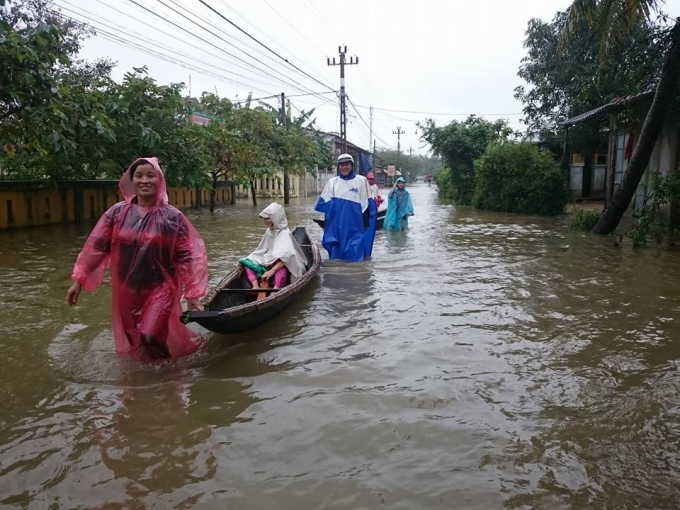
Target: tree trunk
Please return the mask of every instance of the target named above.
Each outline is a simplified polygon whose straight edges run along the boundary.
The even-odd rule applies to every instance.
[[[284,183],[283,181],[284,201],[284,205],[288,205],[290,203],[289,176],[288,170],[287,170],[285,166],[283,172],[283,177]]]
[[[249,180],[250,185],[250,189],[252,198],[253,206],[256,207],[257,207],[257,203],[255,191],[254,182],[253,180]]]
[[[671,45],[658,87],[654,96],[652,104],[647,114],[629,164],[623,176],[622,181],[600,219],[593,229],[593,233],[606,235],[615,230],[631,201],[648,165],[654,147],[663,127],[667,113],[676,95],[680,78],[680,19],[671,30]]]
[[[212,177],[213,177],[212,188],[210,194],[210,207],[209,209],[211,213],[214,213],[215,205],[216,188],[217,182],[217,177],[214,173]]]

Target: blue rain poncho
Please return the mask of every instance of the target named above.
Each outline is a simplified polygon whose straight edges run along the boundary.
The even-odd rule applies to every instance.
[[[326,184],[314,210],[324,213],[326,220],[322,242],[323,247],[328,251],[331,260],[360,261],[371,255],[377,220],[377,212],[375,201],[370,199],[371,195],[367,179],[352,172],[348,177],[338,176],[331,179]],[[369,226],[365,226],[364,217],[367,210]]]
[[[414,208],[409,193],[405,188],[401,189],[397,188],[390,191],[388,195],[388,206],[386,215],[383,226],[384,230],[402,230],[402,220],[405,220],[407,230],[408,228],[408,217],[414,215]],[[396,182],[406,182],[403,178],[399,177]]]

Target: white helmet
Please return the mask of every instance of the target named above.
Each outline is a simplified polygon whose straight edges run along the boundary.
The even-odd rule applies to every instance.
[[[352,167],[354,167],[354,161],[353,157],[349,154],[345,153],[339,156],[337,160],[337,164],[339,165],[339,164],[348,162],[352,164]]]

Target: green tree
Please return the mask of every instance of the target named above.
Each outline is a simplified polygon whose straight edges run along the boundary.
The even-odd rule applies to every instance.
[[[680,18],[677,18],[669,32],[664,64],[653,101],[645,119],[636,145],[622,181],[594,229],[593,233],[608,234],[615,230],[631,201],[648,165],[655,144],[663,127],[668,112],[677,95],[680,78]],[[615,48],[619,48],[627,36],[637,27],[649,20],[652,12],[658,9],[661,2],[657,0],[574,0],[569,12],[563,35],[565,43],[572,39],[582,21],[586,22],[600,42],[600,62],[607,62],[611,57]]]
[[[115,132],[117,143],[109,147],[108,158],[116,164],[111,171],[117,177],[135,158],[156,155],[162,163],[169,185],[184,185],[200,187],[208,184],[207,173],[208,169],[201,141],[201,131],[186,121],[186,103],[181,94],[185,84],[180,83],[160,85],[148,75],[147,68],[136,68],[125,75],[121,84],[113,83],[108,91],[110,114],[115,121]]]
[[[275,135],[275,122],[270,112],[260,108],[239,107],[234,110],[233,126],[235,130],[234,143],[231,148],[234,173],[234,177],[236,181],[249,187],[254,208],[258,205],[255,191],[255,180],[267,177],[272,177],[276,174],[275,158],[271,149]]]
[[[471,205],[475,186],[474,161],[482,155],[490,144],[502,142],[510,138],[513,132],[504,119],[493,122],[474,116],[470,116],[464,121],[452,121],[449,125],[438,128],[430,118],[425,124],[420,126],[423,131],[421,139],[429,143],[435,155],[443,157],[449,170],[450,186],[440,186],[440,190],[450,190],[451,195],[445,197],[453,199],[457,204]]]
[[[567,19],[567,12],[558,12],[551,23],[547,23],[535,18],[529,22],[524,44],[528,54],[522,59],[518,74],[528,85],[515,88],[515,97],[523,103],[524,121],[530,133],[538,135],[557,154],[562,152],[559,122],[609,102],[612,98],[640,93],[657,83],[663,66],[664,50],[663,41],[666,31],[663,26],[646,21],[633,29],[616,50],[616,56],[603,62],[599,59],[600,45],[592,36],[591,30],[584,20],[576,24],[568,44],[560,41]],[[589,152],[607,142],[596,123],[585,123],[570,128],[570,144],[579,150]]]
[[[87,27],[60,17],[53,9],[52,3],[46,0],[21,0],[13,8],[0,11],[0,66],[4,71],[0,76],[0,140],[6,149],[3,153],[1,164],[7,176],[15,178],[72,177],[92,172],[91,162],[103,153],[104,147],[115,138],[107,114],[105,100],[100,89],[102,83],[107,82],[112,65],[105,60],[91,63],[73,61],[82,39],[91,33]]]

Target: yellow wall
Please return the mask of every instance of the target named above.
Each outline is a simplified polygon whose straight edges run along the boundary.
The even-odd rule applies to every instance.
[[[122,199],[116,182],[100,182],[95,186],[89,187],[76,183],[72,186],[60,184],[58,189],[41,189],[34,183],[27,183],[22,188],[13,182],[11,187],[0,182],[0,229],[16,228],[45,225],[76,221],[76,199],[82,192],[82,220],[96,220],[110,207]],[[169,203],[180,209],[187,209],[195,206],[197,202],[196,189],[186,187],[168,188]],[[216,188],[216,203],[232,203],[232,189],[230,184]],[[209,191],[201,190],[201,205],[208,205],[210,197]]]

